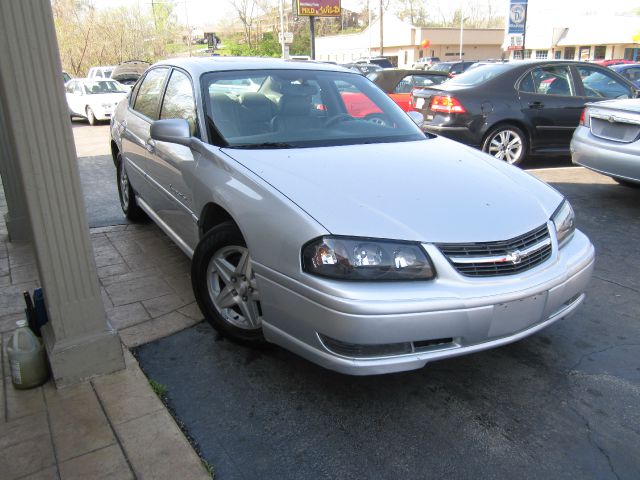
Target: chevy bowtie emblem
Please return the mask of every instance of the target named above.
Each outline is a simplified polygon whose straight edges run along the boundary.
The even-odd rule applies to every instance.
[[[516,250],[517,251],[509,252],[507,256],[507,261],[511,261],[514,265],[521,263],[522,259],[522,255],[520,251]]]

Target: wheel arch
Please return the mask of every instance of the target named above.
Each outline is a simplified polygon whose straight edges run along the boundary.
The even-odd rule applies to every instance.
[[[219,204],[212,202],[208,202],[203,208],[198,223],[198,228],[200,237],[213,228],[225,222],[232,221],[240,231],[240,229],[238,224],[227,210]]]
[[[533,139],[532,133],[529,127],[526,123],[519,119],[511,118],[506,119],[502,119],[490,125],[483,133],[482,137],[481,146],[484,144],[488,136],[492,131],[498,127],[503,126],[515,126],[525,133],[527,143],[526,148],[526,153],[528,154],[532,153]]]
[[[110,145],[111,153],[114,164],[117,168],[118,161],[117,158],[120,151],[118,146],[115,141],[111,138]]]

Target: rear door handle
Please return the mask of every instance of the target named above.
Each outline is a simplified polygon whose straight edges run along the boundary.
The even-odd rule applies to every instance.
[[[534,101],[528,103],[529,108],[534,109],[539,109],[544,108],[544,103],[539,101]]]

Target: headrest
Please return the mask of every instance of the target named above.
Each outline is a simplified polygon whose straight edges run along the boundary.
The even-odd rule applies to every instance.
[[[293,83],[282,83],[280,87],[280,91],[283,95],[298,96],[311,96],[316,95],[319,91],[318,87],[314,85],[309,84]]]
[[[280,110],[282,115],[293,116],[304,116],[310,114],[312,103],[310,96],[295,96],[283,95],[280,102]]]

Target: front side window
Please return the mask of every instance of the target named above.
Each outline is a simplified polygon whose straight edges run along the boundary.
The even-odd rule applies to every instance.
[[[602,69],[592,66],[585,66],[579,65],[577,69],[580,75],[586,96],[590,97],[605,98],[609,99],[618,98],[632,98],[632,94],[631,89],[617,79],[606,69]]]
[[[151,119],[156,119],[157,111],[160,101],[163,86],[168,70],[167,68],[158,68],[149,71],[142,82],[137,93],[133,109]]]
[[[219,142],[233,148],[276,148],[309,147],[422,140],[427,137],[392,100],[362,75],[339,72],[308,70],[253,70],[248,71],[206,73],[201,79],[203,101],[213,142]]]
[[[191,81],[187,75],[178,70],[174,70],[168,82],[160,114],[160,119],[184,119],[188,121],[192,135],[196,134],[196,109]]]
[[[575,91],[573,85],[570,69],[568,66],[547,66],[534,69],[520,80],[519,91],[524,92],[548,95],[567,96],[575,96]]]

